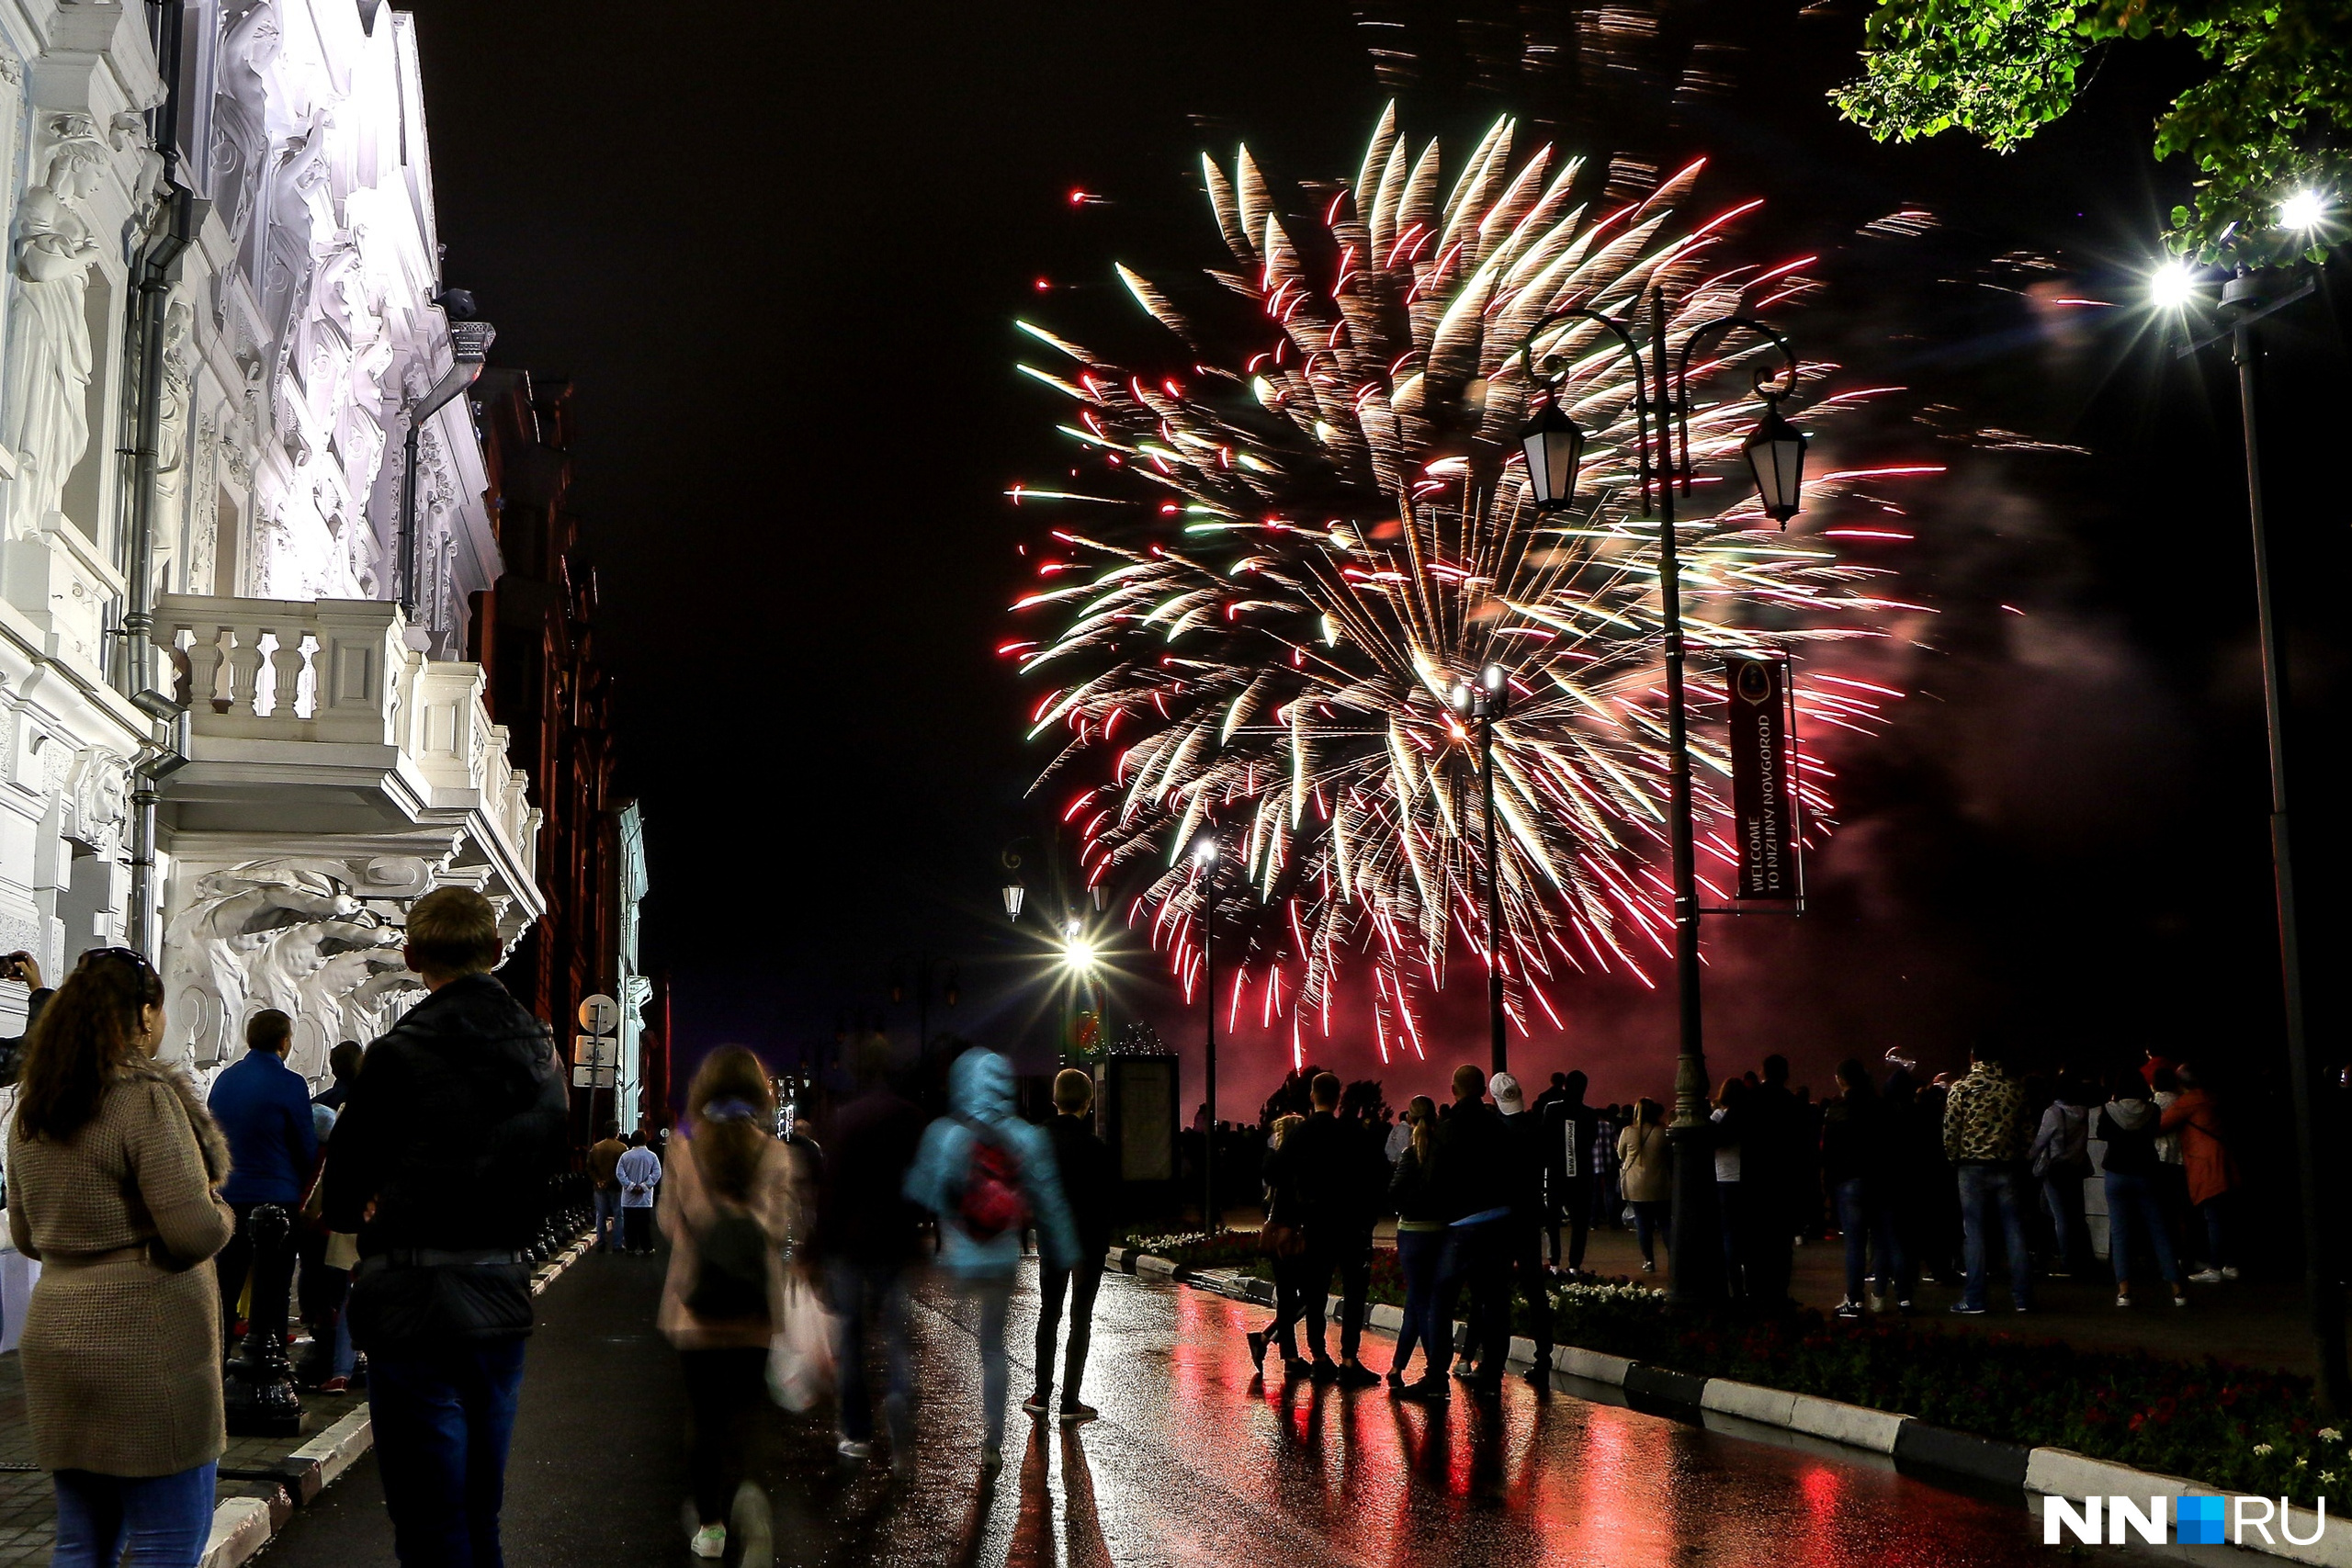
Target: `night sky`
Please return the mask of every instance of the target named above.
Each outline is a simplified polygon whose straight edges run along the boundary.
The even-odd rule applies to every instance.
[[[1762,247],[1823,254],[1824,297],[1785,322],[1808,351],[1908,392],[1865,436],[1872,456],[1951,467],[1914,505],[1903,591],[1940,611],[1939,634],[1882,736],[1833,748],[1844,829],[1814,864],[1809,914],[1709,931],[1710,1053],[1720,1073],[1781,1048],[1817,1084],[1839,1057],[1900,1049],[1939,1070],[1995,1037],[2048,1062],[2124,1063],[2151,1043],[2267,1077],[2278,1053],[2263,741],[2233,382],[2222,355],[2178,366],[2143,311],[2050,308],[2053,293],[2129,303],[2187,174],[2148,161],[2148,120],[2194,62],[2154,44],[2104,61],[2077,115],[2007,159],[1957,141],[1888,150],[1836,119],[1822,93],[1853,73],[1861,6],[1727,1],[1676,6],[1654,37],[1600,33],[1567,5],[809,6],[718,3],[663,11],[585,0],[564,7],[418,6],[447,281],[476,291],[503,363],[578,380],[577,497],[601,581],[601,648],[620,679],[626,787],[644,799],[653,863],[648,956],[673,972],[680,1055],[740,1039],[781,1062],[829,1050],[837,1028],[878,1017],[910,1043],[913,1002],[887,1006],[888,975],[927,953],[960,973],[964,1000],[932,1024],[1047,1060],[1035,952],[1003,924],[999,850],[1046,820],[1022,795],[1042,752],[1023,747],[1023,695],[992,649],[1044,517],[1005,503],[1010,483],[1067,469],[1053,399],[1013,375],[1019,314],[1113,351],[1149,340],[1110,271],[1115,259],[1164,277],[1224,260],[1198,188],[1197,154],[1246,140],[1278,184],[1349,174],[1383,103],[1459,152],[1500,112],[1583,152],[1673,167],[1712,154],[1702,203],[1766,197],[1747,231]],[[2343,860],[2337,742],[2345,668],[2341,345],[2324,297],[2281,319],[2263,413],[2295,639],[2301,864],[2321,1055],[2339,1056]],[[1514,1044],[1528,1070],[1584,1066],[1604,1099],[1668,1089],[1672,997],[1619,977],[1570,988],[1569,1030]],[[1465,965],[1438,1012],[1430,1061],[1379,1068],[1363,1029],[1345,1026],[1316,1055],[1403,1098],[1485,1053],[1479,985]],[[1252,1108],[1287,1063],[1288,1044],[1246,1030],[1226,1060],[1227,1113]],[[1133,984],[1114,1007],[1190,1047],[1198,1027],[1159,986]],[[1867,240],[1858,227],[1906,205],[1935,215],[1918,240]]]

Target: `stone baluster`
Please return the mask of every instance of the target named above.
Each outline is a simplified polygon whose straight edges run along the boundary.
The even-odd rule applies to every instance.
[[[232,715],[243,715],[255,713],[256,683],[263,658],[257,647],[261,631],[250,626],[232,626],[231,630],[235,645],[228,656],[231,674],[230,687],[225,708],[216,702],[216,709]]]
[[[298,624],[275,629],[277,644],[268,656],[275,679],[272,716],[290,723],[297,719],[297,705],[303,661],[300,648],[305,629]]]
[[[189,665],[189,696],[191,707],[221,711],[224,706],[215,697],[222,655],[219,643],[220,627],[198,625],[191,627],[192,640],[187,651]],[[174,634],[182,628],[173,627]]]

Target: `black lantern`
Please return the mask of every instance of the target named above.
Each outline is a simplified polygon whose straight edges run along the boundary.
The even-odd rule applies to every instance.
[[[1549,393],[1520,434],[1535,506],[1542,513],[1564,511],[1572,503],[1585,435]]]
[[[1764,418],[1745,444],[1746,455],[1754,473],[1764,511],[1783,526],[1799,511],[1804,458],[1807,445],[1806,437],[1781,414],[1776,403],[1770,404]]]

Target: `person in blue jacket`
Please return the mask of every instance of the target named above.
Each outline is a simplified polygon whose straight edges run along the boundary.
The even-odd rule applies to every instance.
[[[1004,1339],[1009,1303],[1025,1225],[1035,1224],[1045,1260],[1066,1271],[1077,1263],[1077,1242],[1048,1135],[1016,1114],[1013,1069],[1003,1055],[975,1046],[953,1061],[949,1076],[949,1112],[928,1126],[902,1189],[908,1201],[935,1214],[940,1240],[938,1268],[960,1285],[978,1308],[985,1428],[981,1464],[987,1472],[1000,1469],[1009,1374]]]
[[[254,1210],[267,1203],[284,1207],[290,1220],[298,1215],[317,1159],[319,1143],[307,1081],[285,1064],[293,1028],[288,1013],[271,1008],[255,1013],[246,1025],[247,1052],[217,1077],[208,1098],[209,1109],[228,1140],[232,1170],[220,1193],[235,1215],[237,1231],[216,1260],[224,1336],[232,1334],[237,1304],[254,1259],[251,1225]],[[256,1273],[251,1302],[252,1325],[284,1332],[293,1259],[290,1246],[265,1277]]]

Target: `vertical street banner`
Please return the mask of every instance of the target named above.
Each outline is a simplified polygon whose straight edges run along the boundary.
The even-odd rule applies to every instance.
[[[1792,818],[1787,716],[1787,666],[1781,660],[1733,656],[1726,659],[1735,836],[1738,863],[1736,898],[1750,900],[1795,900],[1800,893]]]

